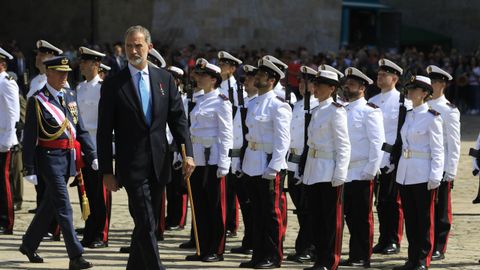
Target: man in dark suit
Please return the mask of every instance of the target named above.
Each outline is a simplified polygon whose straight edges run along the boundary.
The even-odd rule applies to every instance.
[[[51,224],[54,216],[61,229],[70,261],[69,270],[92,268],[92,264],[83,259],[82,254],[84,250],[75,233],[73,225],[72,209],[68,195],[67,182],[69,178],[75,176],[83,165],[81,153],[83,152],[85,161],[94,170],[98,170],[98,163],[94,146],[89,134],[84,127],[77,105],[77,98],[75,92],[64,88],[67,80],[68,71],[71,71],[68,58],[64,56],[59,56],[45,61],[47,81],[46,85],[28,100],[23,141],[24,151],[23,160],[25,171],[25,180],[37,185],[38,181],[37,176],[45,180],[45,193],[33,219],[23,238],[20,252],[26,255],[31,263],[42,263],[43,259],[35,252]]]
[[[128,66],[115,75],[105,81],[102,86],[99,107],[97,141],[100,170],[103,175],[104,183],[109,190],[116,191],[121,187],[125,187],[128,195],[130,212],[134,220],[135,226],[132,236],[131,249],[127,269],[165,269],[160,260],[155,232],[157,225],[161,193],[170,178],[169,174],[171,161],[168,155],[168,144],[166,136],[166,124],[168,124],[175,140],[178,145],[186,144],[187,161],[184,167],[186,178],[192,173],[195,166],[192,157],[193,153],[186,119],[181,98],[173,78],[167,71],[156,68],[148,64],[147,59],[148,51],[153,47],[149,31],[141,26],[132,26],[125,32],[125,45],[128,62]],[[115,135],[115,175],[112,160],[112,131]]]

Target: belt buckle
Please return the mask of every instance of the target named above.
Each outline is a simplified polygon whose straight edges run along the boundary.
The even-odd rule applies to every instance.
[[[317,149],[313,149],[312,156],[313,154],[313,158],[317,158],[318,156],[317,157],[318,152]]]
[[[404,149],[403,152],[403,156],[405,159],[409,159],[411,157],[411,153],[410,150],[406,149]]]
[[[257,143],[255,142],[251,142],[251,148],[253,151],[257,151]]]

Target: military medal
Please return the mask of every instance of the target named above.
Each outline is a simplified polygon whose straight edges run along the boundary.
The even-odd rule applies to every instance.
[[[77,124],[78,120],[78,114],[77,103],[75,102],[70,102],[68,105],[68,109],[70,113],[72,116],[74,124]]]

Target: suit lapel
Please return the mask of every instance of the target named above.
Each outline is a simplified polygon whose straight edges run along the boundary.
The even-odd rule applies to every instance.
[[[130,103],[135,109],[139,115],[139,116],[143,121],[143,122],[146,126],[147,124],[144,113],[143,112],[139,95],[134,85],[133,84],[133,80],[129,69],[127,65],[121,72],[123,72],[122,77],[124,78],[124,82],[122,86],[121,87],[122,91],[126,97],[128,103]]]
[[[159,74],[155,69],[150,66],[149,67],[150,87],[151,91],[152,101],[152,126],[155,121],[159,117],[160,113],[161,104],[161,96],[165,94],[165,90],[162,82],[161,81]]]

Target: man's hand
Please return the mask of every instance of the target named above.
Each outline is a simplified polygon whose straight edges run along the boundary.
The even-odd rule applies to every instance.
[[[388,168],[386,172],[386,174],[392,173],[393,172],[395,168],[395,164],[389,164],[391,165],[385,166]]]
[[[192,157],[186,157],[183,168],[183,172],[184,178],[185,179],[189,178],[193,172],[196,166],[194,161]]]
[[[98,163],[98,159],[94,159],[91,165],[91,167],[94,171],[98,171],[99,167]]]
[[[217,177],[217,178],[221,178],[227,175],[229,171],[228,169],[220,168],[218,168],[216,173]]]
[[[344,181],[340,179],[334,178],[332,180],[332,187],[336,187],[340,186],[344,184]]]
[[[264,179],[270,180],[274,180],[276,177],[278,172],[273,169],[272,169],[268,167],[267,168],[263,174],[262,177]]]
[[[427,184],[427,188],[428,190],[432,190],[438,188],[440,185],[440,181],[429,180]]]
[[[115,192],[119,190],[119,186],[118,182],[116,178],[113,174],[104,174],[103,177],[103,182],[107,190]]]
[[[37,176],[35,175],[27,175],[29,176],[24,176],[23,178],[24,180],[29,182],[33,184],[33,185],[37,185],[38,183]]]
[[[9,151],[11,147],[10,147],[0,144],[0,152],[5,153],[3,152],[8,152]]]
[[[445,173],[442,180],[444,182],[450,182],[454,180],[455,179],[455,175],[453,175],[449,173],[445,172]]]

